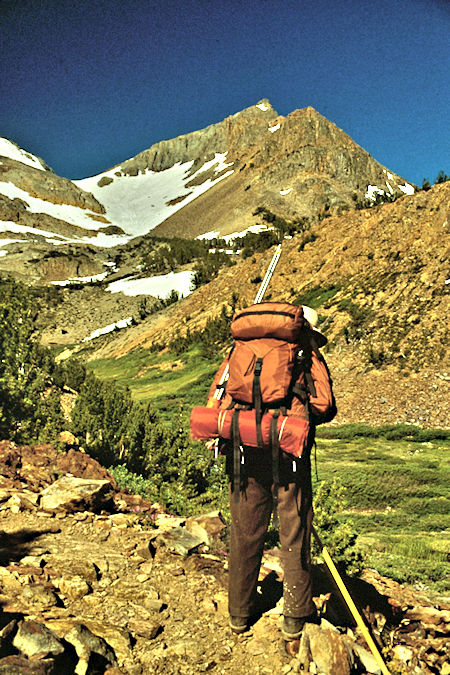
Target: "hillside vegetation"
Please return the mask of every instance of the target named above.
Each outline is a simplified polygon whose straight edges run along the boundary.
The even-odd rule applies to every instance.
[[[283,300],[311,305],[319,312],[322,328],[329,340],[326,353],[335,384],[340,413],[335,423],[364,422],[371,424],[410,423],[428,427],[439,427],[448,425],[449,407],[448,384],[450,373],[447,346],[448,285],[445,266],[448,258],[448,204],[450,200],[450,183],[447,182],[392,203],[329,217],[284,241],[282,255],[266,295],[266,300]],[[208,322],[215,322],[224,310],[229,313],[233,305],[244,306],[252,302],[274,251],[270,250],[255,254],[220,272],[217,277],[180,302],[120,334],[116,334],[91,347],[86,357],[90,359],[118,359],[141,348],[149,354],[153,350],[202,332]],[[224,343],[217,337],[215,352]],[[145,368],[145,354],[140,365]],[[141,375],[136,374],[135,387]]]

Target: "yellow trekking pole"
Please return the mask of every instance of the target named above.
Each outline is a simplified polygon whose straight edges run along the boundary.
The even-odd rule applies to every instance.
[[[383,675],[390,675],[382,656],[379,651],[362,617],[352,599],[346,587],[342,578],[339,573],[326,548],[323,544],[316,530],[312,526],[312,533],[321,551],[323,558],[337,585],[339,590],[343,597],[351,613],[362,633],[369,647],[381,670]]]

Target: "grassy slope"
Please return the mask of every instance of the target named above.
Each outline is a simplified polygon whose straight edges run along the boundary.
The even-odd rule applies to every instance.
[[[353,438],[349,440],[321,438],[319,429],[317,460],[319,479],[329,481],[336,475],[348,489],[350,507],[347,514],[353,521],[361,543],[368,553],[368,565],[399,581],[424,584],[443,593],[450,574],[450,567],[446,555],[450,542],[450,464],[448,456],[450,441],[437,440],[420,443],[406,440],[387,440],[383,438]],[[192,406],[204,404],[208,388],[221,357],[214,359],[202,357],[199,347],[194,347],[177,357],[168,352],[154,353],[144,350],[132,352],[118,359],[108,359],[90,362],[89,366],[101,379],[113,380],[118,384],[129,387],[135,400],[149,401],[166,416],[183,408],[187,417]]]
[[[447,552],[450,548],[450,480],[449,440],[419,443],[408,441],[390,441],[380,438],[357,438],[349,440],[319,438],[317,455],[319,479],[330,481],[337,475],[347,488],[349,500],[348,516],[353,520],[355,529],[359,534],[358,540],[368,552],[368,565],[382,573],[401,582],[422,583],[442,592],[449,588],[450,565],[447,559]]]
[[[215,359],[202,357],[199,347],[195,346],[188,351],[178,356],[166,352],[155,353],[142,349],[131,352],[117,359],[104,359],[88,362],[88,366],[101,380],[114,380],[116,384],[123,387],[128,386],[134,399],[143,402],[150,402],[163,413],[172,412],[182,407],[186,409],[196,405],[204,405],[210,384],[221,359],[220,355]]]

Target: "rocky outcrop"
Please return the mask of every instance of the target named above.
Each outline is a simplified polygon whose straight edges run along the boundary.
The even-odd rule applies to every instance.
[[[222,122],[211,125],[203,129],[179,136],[173,139],[159,142],[135,157],[124,162],[120,166],[120,171],[124,174],[132,176],[147,170],[160,171],[171,167],[177,163],[194,162],[191,170],[192,174],[205,163],[213,158],[216,153],[230,152],[228,161],[232,161],[240,155],[245,147],[252,147],[259,137],[266,132],[268,123],[276,114],[270,103],[265,99],[255,105],[227,118]]]
[[[66,204],[84,209],[88,209],[98,214],[104,214],[104,208],[95,198],[92,194],[84,191],[68,179],[60,177],[49,171],[42,171],[10,158],[2,157],[0,167],[0,181],[12,183],[33,197],[55,204]]]
[[[54,466],[56,453],[50,446],[30,446],[23,448],[2,441],[0,517],[0,674],[69,675],[147,675],[181,672],[194,675],[219,668],[224,673],[274,673],[307,672],[325,675],[376,673],[381,671],[358,629],[354,627],[321,566],[314,567],[314,600],[321,617],[320,624],[306,624],[300,639],[284,643],[280,634],[282,572],[275,550],[264,555],[260,581],[262,615],[243,636],[232,635],[228,626],[226,560],[221,539],[224,530],[220,514],[214,513],[187,519],[173,516],[139,496],[116,492],[109,510],[91,511],[92,504],[86,504],[87,510],[43,510],[38,495],[56,483],[41,489],[52,476],[47,467]],[[345,579],[353,597],[357,599],[390,671],[414,675],[448,674],[448,637],[450,630],[450,606],[428,600],[427,596],[367,570],[362,579]],[[95,461],[77,462],[77,451],[61,454],[75,472],[99,474]],[[193,531],[197,526],[211,537],[209,547]],[[24,491],[38,496],[34,503],[22,503]],[[39,469],[39,479],[26,482]]]

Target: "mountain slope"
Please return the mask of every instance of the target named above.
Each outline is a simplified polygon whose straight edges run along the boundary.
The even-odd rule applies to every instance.
[[[283,252],[266,297],[272,300],[298,301],[316,307],[322,319],[323,328],[329,339],[327,356],[336,384],[341,413],[336,421],[364,421],[377,424],[385,422],[412,422],[427,426],[447,426],[450,411],[448,389],[450,365],[446,348],[448,341],[447,325],[449,284],[445,266],[448,256],[448,205],[450,201],[450,182],[429,190],[398,199],[395,203],[327,218],[305,235],[298,235],[283,243]],[[91,358],[117,358],[139,348],[148,349],[154,343],[166,344],[186,332],[200,330],[208,319],[218,315],[223,304],[230,303],[233,293],[237,292],[241,306],[252,303],[260,280],[269,263],[271,251],[239,262],[236,266],[222,270],[217,278],[177,304],[119,335],[95,351]]]
[[[73,182],[55,175],[43,162],[3,138],[0,143],[0,232],[52,243],[51,233],[56,233],[58,243],[90,239],[89,243],[102,246],[114,246],[132,237],[152,231],[159,235],[193,237],[210,233],[231,234],[255,225],[253,213],[259,205],[288,218],[315,218],[322,213],[355,207],[361,201],[373,199],[379,194],[392,198],[405,192],[412,193],[414,188],[379,164],[346,134],[310,107],[295,111],[286,117],[279,116],[266,98],[259,103],[205,128],[159,143],[100,175]]]

